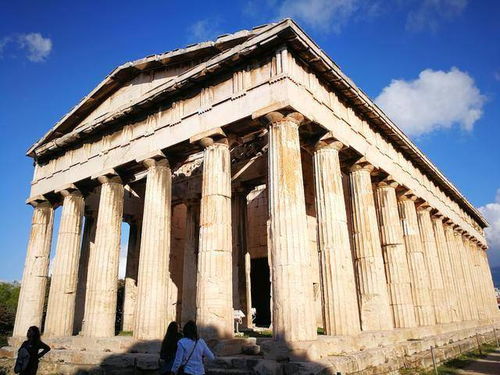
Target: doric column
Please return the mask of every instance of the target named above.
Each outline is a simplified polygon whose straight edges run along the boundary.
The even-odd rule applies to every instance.
[[[126,265],[124,285],[124,294],[122,328],[123,331],[129,332],[134,330],[137,293],[137,283],[139,260],[140,253],[141,233],[142,229],[141,220],[137,218],[129,218],[129,234]]]
[[[459,276],[461,277],[460,284],[460,294],[462,305],[463,316],[463,320],[472,320],[473,316],[472,307],[470,301],[470,275],[468,275],[464,266],[464,261],[462,236],[458,227],[453,229],[454,243],[454,251],[452,256],[456,261],[457,267],[459,271]]]
[[[469,306],[470,312],[470,320],[478,320],[479,317],[476,299],[474,283],[473,274],[473,266],[470,259],[469,254],[467,247],[467,241],[468,243],[467,235],[462,229],[457,228],[460,234],[458,240],[459,251],[462,253],[460,258],[465,278],[466,288],[465,288],[468,297],[467,302]]]
[[[138,339],[159,339],[164,335],[169,322],[175,318],[169,305],[171,289],[171,282],[169,267],[170,258],[171,214],[171,171],[167,159],[163,158],[158,160],[147,159],[142,162],[147,168],[146,190],[145,195],[138,274],[138,283],[134,337]]]
[[[185,202],[187,207],[186,218],[184,252],[183,271],[182,311],[181,318],[182,324],[185,324],[187,321],[196,319],[196,299],[198,252],[200,204],[199,198],[190,199]]]
[[[458,321],[462,321],[467,320],[468,313],[467,298],[466,294],[464,293],[465,287],[465,281],[459,258],[459,253],[457,249],[456,241],[452,223],[448,221],[443,223],[444,233],[446,240],[448,252],[452,273],[451,279],[453,283],[453,288],[457,303]]]
[[[435,316],[432,304],[430,292],[430,284],[418,225],[415,201],[417,197],[411,194],[400,195],[398,202],[398,207],[408,263],[411,286],[416,319],[416,323],[420,326],[427,326],[435,324]]]
[[[486,251],[484,247],[479,247],[479,253],[481,261],[481,264],[485,279],[485,287],[487,291],[487,303],[488,313],[490,318],[498,318],[499,312],[495,290],[492,278],[491,270],[489,264]]]
[[[96,230],[95,245],[90,251],[88,272],[87,289],[83,334],[89,337],[110,337],[115,335],[115,325],[117,298],[117,285],[120,249],[121,227],[123,212],[124,187],[119,177],[113,176],[102,176],[97,178],[101,184],[101,188]]]
[[[245,314],[243,321],[243,325],[248,327],[248,317],[251,321],[251,305],[248,304],[248,295],[247,290],[250,289],[250,285],[247,286],[246,263],[245,257],[248,252],[247,243],[247,198],[248,192],[243,186],[239,186],[233,191],[232,204],[232,230],[233,254],[232,258],[233,262],[233,309],[240,310]]]
[[[228,338],[233,336],[232,259],[231,207],[231,168],[229,146],[225,138],[216,142],[211,138],[206,137],[201,140],[204,151],[202,185],[202,194],[200,204],[200,219],[197,285],[197,325],[204,336],[223,338]]]
[[[84,225],[80,255],[77,286],[75,306],[75,313],[73,334],[77,334],[81,332],[84,318],[86,295],[86,291],[90,250],[95,244],[95,237],[97,220],[96,219],[96,214],[94,211],[88,210],[85,215],[85,221]]]
[[[481,320],[485,318],[483,306],[483,300],[482,295],[483,289],[479,282],[478,266],[472,246],[472,239],[469,235],[465,235],[464,240],[465,252],[468,259],[471,274],[472,286],[472,290],[473,302],[475,307],[476,313],[476,319]]]
[[[443,280],[440,267],[435,238],[430,215],[431,208],[425,204],[418,208],[417,215],[420,232],[430,283],[430,288],[432,303],[435,312],[436,324],[447,323],[450,321],[447,309],[446,298],[444,291]]]
[[[30,237],[28,244],[17,310],[13,336],[25,336],[29,327],[33,325],[41,327],[43,310],[48,273],[50,251],[52,238],[54,209],[48,201],[31,202],[34,207]]]
[[[362,330],[387,330],[393,328],[393,321],[388,292],[377,220],[371,180],[371,173],[374,167],[366,162],[358,162],[351,167],[349,177],[353,220],[352,231],[353,229],[354,261],[358,285]]]
[[[387,285],[394,321],[395,328],[406,328],[416,326],[415,310],[413,303],[409,268],[401,223],[399,218],[396,194],[396,188],[399,184],[389,177],[383,181],[377,183],[375,190],[375,198],[382,250],[384,260]]]
[[[270,257],[272,285],[272,324],[274,340],[290,342],[316,339],[317,333],[313,299],[313,285],[309,273],[305,271],[310,269],[310,256],[304,190],[301,162],[299,133],[298,129],[304,119],[300,113],[293,113],[286,116],[276,111],[265,115],[269,125],[268,176],[268,200],[269,218],[268,241]]]
[[[446,298],[444,302],[448,305],[446,309],[449,315],[448,321],[453,322],[459,321],[460,315],[458,304],[457,295],[454,288],[453,279],[455,276],[451,264],[448,251],[448,247],[444,231],[443,222],[443,217],[439,214],[434,214],[431,219],[435,238],[441,273],[443,279],[444,293]]]
[[[322,284],[322,303],[324,327],[326,335],[352,335],[360,332],[359,314],[353,265],[348,232],[347,219],[339,157],[339,151],[343,148],[342,144],[331,139],[327,139],[317,143],[313,157],[316,198],[316,206],[318,226],[318,245],[320,253],[320,261]]]
[[[78,268],[80,256],[80,248],[82,221],[84,212],[84,199],[81,193],[76,190],[64,190],[60,192],[64,198],[60,222],[55,259],[51,280],[44,334],[51,336],[71,336],[73,333],[73,329],[75,309],[75,300],[77,288],[78,276]]]
[[[476,293],[479,298],[479,320],[485,320],[488,318],[487,307],[487,298],[486,293],[487,289],[484,280],[484,272],[481,266],[478,249],[476,245],[476,240],[471,240],[469,243],[469,247],[471,252],[474,264],[475,271],[476,277]]]

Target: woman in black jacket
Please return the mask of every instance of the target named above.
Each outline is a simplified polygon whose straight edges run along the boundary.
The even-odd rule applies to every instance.
[[[41,336],[39,328],[36,326],[30,326],[27,332],[27,340],[21,345],[20,350],[24,348],[28,351],[29,355],[29,359],[28,364],[25,370],[20,373],[22,375],[35,375],[37,372],[39,361],[40,358],[50,351],[50,347],[46,344],[41,341]]]

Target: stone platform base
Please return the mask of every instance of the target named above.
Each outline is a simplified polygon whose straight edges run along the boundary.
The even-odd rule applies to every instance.
[[[239,338],[212,343],[212,347],[217,354],[217,359],[209,364],[207,374],[245,375],[258,374],[280,375],[299,374],[364,374],[398,374],[400,369],[428,368],[432,365],[431,346],[435,348],[434,353],[437,361],[441,362],[477,347],[477,339],[481,342],[495,342],[495,329],[500,328],[500,322],[493,323],[463,322],[456,324],[381,332],[366,332],[353,337],[343,337],[321,336],[315,342],[304,342],[291,345],[279,345],[271,339]],[[160,341],[137,342],[130,337],[117,337],[105,339],[92,339],[80,337],[43,339],[52,347],[52,351],[41,361],[39,371],[40,375],[57,374],[124,374],[156,374],[159,367],[158,356]],[[15,356],[22,339],[11,338],[8,347],[0,348],[0,375],[3,367],[6,374],[11,374]],[[250,355],[242,353],[254,353]]]

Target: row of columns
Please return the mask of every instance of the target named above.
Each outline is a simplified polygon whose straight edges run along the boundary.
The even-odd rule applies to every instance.
[[[344,146],[331,137],[325,137],[316,144],[313,155],[324,324],[325,332],[330,335],[352,335],[361,331],[384,330],[490,318],[496,314],[496,301],[485,252],[441,216],[433,214],[429,206],[417,203],[417,198],[408,191],[397,191],[398,183],[389,176],[373,184],[374,167],[363,158],[349,167],[350,207],[346,207],[339,154]],[[310,257],[302,170],[299,131],[303,118],[299,113],[284,114],[273,112],[265,116],[268,123],[268,198],[269,216],[268,243],[272,283],[272,326],[274,339],[289,341],[314,340],[316,336]],[[101,188],[97,222],[84,230],[88,246],[79,246],[85,200],[77,189],[63,191],[63,209],[48,304],[45,333],[54,336],[70,336],[74,330],[79,278],[79,257],[88,257],[83,334],[91,337],[114,336],[121,223],[123,215],[124,187],[118,176],[100,176]],[[182,321],[196,318],[202,331],[211,336],[231,337],[233,329],[233,277],[231,206],[231,166],[228,140],[205,137],[200,142],[204,149],[201,199],[188,200],[187,209],[183,288],[197,293],[184,293]],[[142,224],[134,225],[137,245],[129,245],[129,252],[139,254],[137,276],[132,267],[127,272],[126,289],[135,297],[135,311],[124,317],[124,327],[130,327],[137,339],[159,338],[164,334],[168,321],[175,318],[168,304],[173,287],[169,273],[172,175],[167,159],[159,155],[141,161],[147,169],[146,188]],[[53,207],[47,202],[38,202],[35,207],[14,335],[24,335],[29,325],[41,325],[53,223]],[[351,211],[352,223],[348,221],[347,209]]]

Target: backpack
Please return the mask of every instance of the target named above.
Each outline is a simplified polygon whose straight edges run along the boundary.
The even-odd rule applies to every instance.
[[[26,370],[28,366],[30,358],[30,355],[27,349],[23,347],[22,346],[19,350],[14,368],[14,373],[18,374]]]

